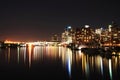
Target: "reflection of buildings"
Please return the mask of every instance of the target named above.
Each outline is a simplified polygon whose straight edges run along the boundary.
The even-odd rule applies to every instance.
[[[71,73],[72,63],[72,51],[70,49],[66,48],[62,48],[63,50],[61,58],[62,56],[62,62],[64,67],[68,69],[67,70],[69,75],[69,77],[71,77]]]
[[[0,56],[1,60],[0,63],[2,63],[2,61],[6,61],[7,63],[7,64],[12,62],[17,64],[18,65],[26,65],[30,67],[33,65],[37,63],[41,65],[41,66],[45,64],[42,63],[47,63],[57,64],[57,63],[61,65],[61,61],[62,62],[62,66],[67,70],[69,77],[70,77],[75,74],[71,74],[74,73],[80,76],[81,74],[82,76],[83,77],[87,77],[89,80],[89,76],[91,79],[91,74],[93,77],[95,73],[96,76],[100,76],[100,80],[109,80],[111,79],[116,80],[115,77],[116,77],[115,75],[119,76],[118,71],[119,71],[120,63],[120,56],[112,56],[112,57],[108,59],[106,58],[102,58],[102,57],[98,55],[99,56],[90,56],[86,54],[83,53],[85,52],[77,51],[73,51],[73,52],[69,49],[65,47],[53,47],[55,46],[49,47],[51,46],[43,47],[38,46],[34,47],[30,46],[29,47],[25,48],[27,47],[10,48],[5,48],[5,52],[3,55],[2,52],[3,52],[1,48],[0,49]],[[96,79],[98,80],[97,77]],[[119,51],[118,53],[120,53]]]
[[[31,44],[29,44],[28,47],[28,55],[29,63],[29,67],[31,67],[31,63],[32,55],[32,49],[33,49]]]
[[[20,47],[22,48],[18,47],[17,48],[17,60],[18,64],[22,62],[24,62],[26,65],[26,56],[27,58],[26,51],[26,47]]]
[[[98,55],[99,56],[89,56],[80,51],[77,51],[73,53],[73,52],[70,51],[72,50],[64,49],[63,48],[62,54],[61,58],[62,57],[63,66],[66,68],[67,68],[68,73],[70,77],[71,77],[73,65],[76,65],[75,69],[76,67],[77,69],[77,73],[79,72],[78,68],[78,66],[80,70],[82,66],[82,75],[85,75],[87,79],[89,79],[93,73],[97,75],[97,76],[101,76],[100,78],[101,80],[105,79],[109,79],[112,80],[113,78],[113,72],[117,73],[117,69],[119,68],[118,64],[120,64],[119,62],[120,58],[119,56],[115,57],[115,56],[111,58],[113,59],[102,58],[102,57]],[[98,79],[97,77],[96,79]],[[110,75],[107,75],[108,74]]]

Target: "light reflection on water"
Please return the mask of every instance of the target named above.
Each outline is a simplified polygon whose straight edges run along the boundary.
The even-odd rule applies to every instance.
[[[57,60],[61,60],[63,68],[63,69],[67,70],[67,73],[70,78],[72,78],[74,74],[72,74],[76,71],[74,70],[78,70],[77,75],[78,73],[82,74],[81,76],[85,79],[108,79],[112,80],[118,78],[119,71],[117,70],[120,70],[120,56],[111,56],[113,57],[108,59],[104,57],[99,56],[101,55],[97,55],[91,56],[86,54],[80,50],[78,51],[71,51],[70,49],[63,47],[56,47],[52,46],[42,47],[38,46],[32,47],[34,46],[30,46],[26,47],[17,47],[17,49],[7,48],[4,50],[0,49],[0,60],[0,64],[7,61],[7,63],[14,62],[16,62],[13,60],[17,60],[16,64],[17,63],[19,64],[21,63],[25,65],[29,64],[28,65],[28,67],[31,68],[33,64],[34,66],[35,64],[33,63],[38,63],[47,60],[51,62],[57,62]],[[96,78],[92,78],[91,76],[95,76],[93,75],[97,75]],[[16,53],[18,54],[15,54]]]

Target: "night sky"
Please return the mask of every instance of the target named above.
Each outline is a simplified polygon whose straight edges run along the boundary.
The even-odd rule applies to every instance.
[[[50,40],[52,35],[55,34],[59,34],[59,35],[63,32],[65,27],[69,25],[70,25],[74,28],[79,27],[81,27],[87,24],[91,26],[92,27],[105,27],[110,24],[111,24],[112,21],[116,21],[116,23],[120,24],[120,5],[118,1],[114,0],[113,1],[107,0],[77,0],[79,1],[71,0],[41,0],[37,1],[33,0],[34,1],[17,0],[13,1],[9,0],[9,1],[4,0],[0,2],[0,40],[5,40],[5,39],[17,41],[29,41],[46,40]]]

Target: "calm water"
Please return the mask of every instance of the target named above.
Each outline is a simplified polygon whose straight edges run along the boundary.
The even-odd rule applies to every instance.
[[[27,47],[10,48],[0,49],[0,77],[6,79],[16,79],[14,80],[21,79],[31,79],[35,80],[36,79],[43,80],[47,79],[48,80],[88,80],[120,80],[120,56],[113,56],[110,58],[102,57],[98,55],[94,56],[89,56],[86,54],[80,51],[74,51],[74,52],[67,48],[63,47],[43,47],[37,46],[35,47],[31,47],[25,48]]]

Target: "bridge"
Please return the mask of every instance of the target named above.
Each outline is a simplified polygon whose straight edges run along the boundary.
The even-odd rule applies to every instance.
[[[24,44],[20,44],[21,46],[23,45],[27,45],[40,46],[58,46],[60,42],[48,42],[44,41],[46,42],[40,41],[41,42],[37,41],[39,42],[27,42]]]
[[[25,46],[31,45],[36,46],[57,46],[61,43],[59,42],[53,42],[47,41],[43,41],[29,42],[22,42],[8,41],[4,41],[4,45],[11,46],[11,45],[14,46],[22,46],[20,47]]]

